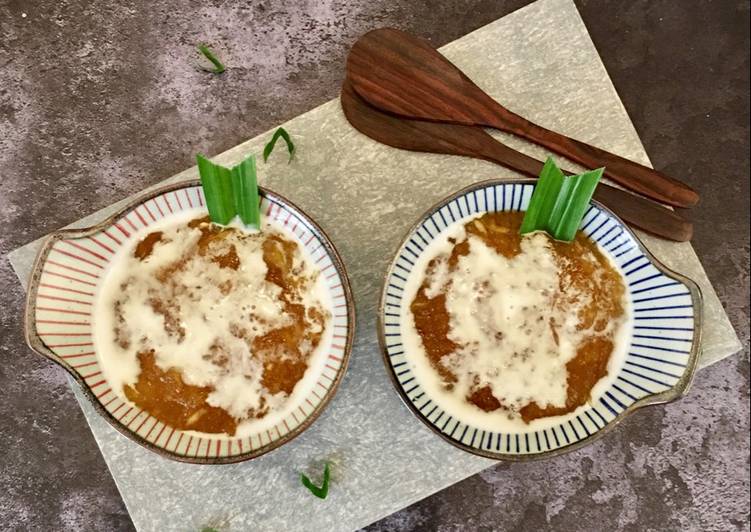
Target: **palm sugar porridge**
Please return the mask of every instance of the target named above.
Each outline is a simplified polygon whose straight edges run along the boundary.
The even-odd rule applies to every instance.
[[[265,220],[260,231],[250,232],[239,227],[214,225],[199,210],[172,215],[144,229],[120,249],[99,287],[93,323],[95,347],[104,375],[116,393],[170,427],[223,437],[239,437],[274,426],[299,405],[313,387],[331,341],[331,303],[323,278],[300,242],[290,233]]]
[[[621,272],[590,238],[579,232],[573,242],[560,242],[541,232],[520,235],[523,212],[490,212],[455,222],[434,239],[412,268],[405,287],[401,312],[402,339],[409,365],[426,391],[450,415],[484,430],[525,430],[553,424],[555,417],[575,412],[608,386],[624,359],[630,324],[630,306]]]

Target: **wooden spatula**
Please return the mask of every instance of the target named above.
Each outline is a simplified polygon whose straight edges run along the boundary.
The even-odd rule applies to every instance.
[[[488,160],[532,177],[538,176],[544,163],[511,148],[496,140],[481,128],[407,119],[384,113],[368,104],[357,95],[349,81],[345,80],[341,95],[341,104],[348,121],[361,132],[375,140],[394,147],[413,151],[460,155]],[[607,206],[620,217],[632,225],[658,236],[677,241],[689,241],[693,232],[692,224],[674,212],[658,204],[625,191],[601,183],[596,189],[595,198]]]
[[[385,28],[366,33],[353,45],[347,60],[347,75],[357,93],[370,104],[381,110],[416,119],[491,127],[517,135],[577,162],[588,168],[605,167],[605,175],[625,187],[664,203],[681,207],[694,206],[699,200],[698,194],[687,185],[662,173],[598,148],[541,127],[508,110],[489,96],[426,41],[398,30]]]

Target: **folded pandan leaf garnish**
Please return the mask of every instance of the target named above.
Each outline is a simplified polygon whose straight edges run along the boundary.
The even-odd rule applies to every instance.
[[[198,168],[210,218],[213,223],[226,225],[238,215],[246,226],[260,229],[260,213],[255,156],[251,155],[232,168],[226,168],[211,161],[207,158],[199,154],[197,158]],[[275,132],[264,148],[263,155],[265,162],[272,151],[277,140],[281,137],[286,142],[291,162],[295,150],[295,146],[286,130],[280,127]]]
[[[520,229],[521,234],[537,231],[544,231],[557,240],[569,242],[573,240],[584,216],[595,189],[603,174],[604,168],[593,170],[577,175],[565,176],[552,158],[548,158],[543,167],[531,198]]]
[[[212,162],[207,158],[199,154],[197,158],[199,173],[211,221],[218,224],[227,225],[237,215],[246,226],[260,229],[260,211],[255,159],[254,155],[249,156],[237,165],[231,168],[227,168]]]

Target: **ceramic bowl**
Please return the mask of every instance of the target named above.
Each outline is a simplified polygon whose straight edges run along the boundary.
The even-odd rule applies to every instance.
[[[402,307],[411,303],[402,299],[406,281],[427,245],[453,222],[478,213],[493,211],[526,210],[534,187],[534,180],[496,180],[477,183],[454,194],[435,205],[410,229],[387,272],[380,302],[378,329],[384,364],[399,395],[412,412],[435,433],[457,447],[473,453],[495,459],[522,460],[553,456],[591,443],[641,407],[676,400],[688,390],[696,367],[700,345],[702,302],[700,290],[694,282],[660,264],[625,224],[604,206],[592,201],[580,229],[597,242],[602,250],[611,257],[622,273],[633,313],[628,338],[628,348],[611,384],[586,404],[571,414],[548,419],[542,428],[533,423],[525,427],[503,432],[478,427],[451,416],[429,394],[412,368],[402,342]]]
[[[317,382],[299,406],[277,425],[242,438],[218,438],[177,430],[159,421],[125,399],[121,392],[114,391],[102,374],[92,336],[91,315],[100,280],[116,250],[127,243],[137,231],[165,217],[186,209],[205,209],[203,192],[197,180],[167,186],[139,197],[122,210],[94,227],[59,231],[50,235],[43,244],[32,270],[25,310],[25,333],[27,342],[33,350],[63,367],[78,383],[99,414],[124,435],[143,446],[166,457],[185,462],[216,464],[242,461],[259,456],[289,441],[302,432],[317,418],[335,393],[346,369],[352,346],[355,322],[353,300],[345,268],[335,248],[319,226],[290,201],[266,189],[261,189],[261,212],[283,231],[294,235],[309,252],[320,268],[333,303],[332,322],[334,337],[326,362],[317,375]]]

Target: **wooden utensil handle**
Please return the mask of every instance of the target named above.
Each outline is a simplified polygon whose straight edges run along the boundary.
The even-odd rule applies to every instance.
[[[630,224],[652,234],[674,241],[689,241],[693,235],[693,224],[671,210],[657,203],[601,182],[595,190],[594,198],[602,203],[610,209],[618,216]],[[543,162],[513,149],[489,137],[489,140],[478,147],[478,157],[515,170],[531,177],[538,177],[543,166]],[[565,170],[566,174],[571,175],[573,173]]]
[[[679,207],[689,207],[697,204],[700,196],[687,185],[660,172],[606,151],[547,129],[531,122],[497,104],[493,108],[493,114],[487,126],[512,133],[545,147],[590,169],[605,166],[605,175],[627,188],[664,203]]]

